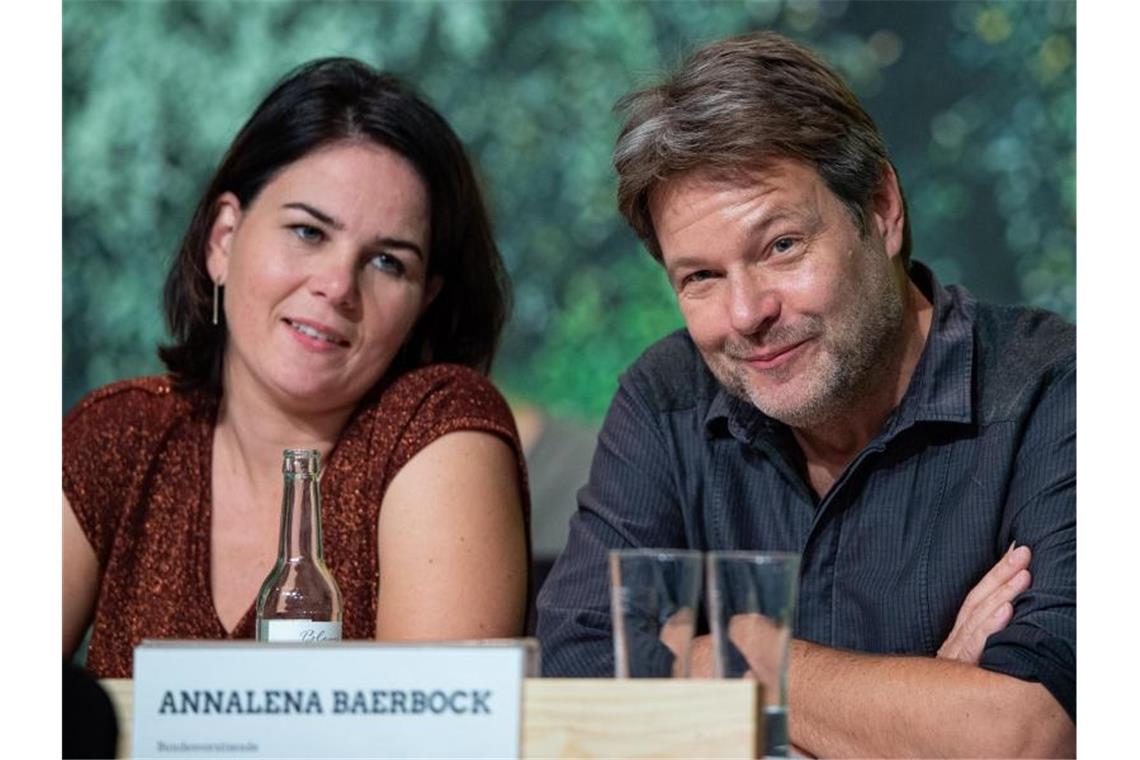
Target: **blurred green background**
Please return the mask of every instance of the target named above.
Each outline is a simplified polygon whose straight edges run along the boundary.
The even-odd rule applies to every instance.
[[[961,282],[985,300],[1040,305],[1075,319],[1075,7],[1073,2],[387,2],[63,2],[64,197],[63,202],[63,408],[68,409],[83,393],[117,378],[162,371],[154,347],[167,338],[159,306],[165,270],[199,194],[229,141],[274,81],[296,64],[322,55],[352,55],[412,81],[445,116],[472,152],[486,187],[498,237],[515,289],[515,305],[493,376],[508,395],[568,416],[595,419],[605,411],[620,372],[651,342],[681,324],[663,273],[616,214],[610,152],[620,124],[611,105],[629,89],[647,85],[698,45],[759,27],[777,30],[815,47],[842,72],[883,130],[909,199],[917,257],[946,281]]]

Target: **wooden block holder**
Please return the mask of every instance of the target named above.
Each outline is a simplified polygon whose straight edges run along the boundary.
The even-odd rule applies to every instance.
[[[753,680],[595,679],[552,679],[530,678],[524,680],[521,753],[523,758],[756,758],[763,744],[762,687]],[[133,711],[133,681],[129,679],[106,679],[101,682],[111,696],[118,718],[120,735],[117,757],[129,757]]]

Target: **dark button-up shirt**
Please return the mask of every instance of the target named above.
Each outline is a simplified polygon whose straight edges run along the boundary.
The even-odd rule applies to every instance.
[[[685,330],[652,345],[623,377],[600,434],[588,484],[579,493],[579,510],[572,519],[568,544],[539,596],[539,633],[546,676],[608,676],[614,673],[606,554],[614,548],[657,547],[797,551],[802,557],[795,636],[821,645],[864,652],[933,655],[950,631],[965,596],[1014,542],[1032,548],[1032,586],[1015,600],[1013,621],[987,641],[980,666],[1044,685],[1075,719],[1075,480],[1075,327],[1047,311],[980,304],[961,287],[942,288],[926,268],[915,262],[910,276],[933,303],[932,322],[926,345],[904,397],[874,439],[851,462],[822,500],[808,484],[803,456],[789,429],[726,391],[711,374]]]

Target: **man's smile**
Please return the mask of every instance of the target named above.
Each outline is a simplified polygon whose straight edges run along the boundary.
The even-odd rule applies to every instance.
[[[773,348],[768,348],[750,353],[743,356],[734,357],[756,369],[767,370],[776,368],[791,360],[798,354],[798,349],[806,344],[811,339],[805,339]]]

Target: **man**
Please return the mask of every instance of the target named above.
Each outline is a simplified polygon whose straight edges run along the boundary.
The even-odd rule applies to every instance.
[[[1071,756],[1075,753],[1075,328],[1045,311],[978,304],[963,288],[944,287],[910,255],[910,232],[901,187],[877,129],[843,82],[810,52],[774,34],[758,33],[713,44],[690,58],[668,82],[623,100],[629,116],[615,149],[620,210],[667,272],[687,327],[652,346],[620,380],[566,546],[538,600],[545,674],[609,676],[613,672],[605,554],[609,549],[636,546],[798,551],[802,556],[799,604],[789,659],[789,726],[791,743],[814,755]],[[707,638],[695,644],[694,668],[703,669]]]

